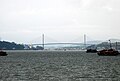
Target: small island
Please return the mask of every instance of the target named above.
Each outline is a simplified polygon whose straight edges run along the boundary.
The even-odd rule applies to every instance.
[[[31,47],[25,44],[18,44],[14,42],[2,41],[0,41],[0,50],[43,50],[43,47],[39,46],[33,47]]]

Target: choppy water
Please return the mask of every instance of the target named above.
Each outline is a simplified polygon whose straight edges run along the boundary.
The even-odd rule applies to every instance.
[[[0,57],[0,81],[120,81],[120,56],[99,56],[95,53],[87,53],[80,51],[27,51],[23,52],[17,51],[18,52],[9,51],[8,54],[8,56],[4,57]]]

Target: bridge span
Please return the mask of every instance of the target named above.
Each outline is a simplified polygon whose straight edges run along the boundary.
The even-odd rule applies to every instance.
[[[86,45],[82,43],[44,43],[45,46],[46,45]],[[30,44],[33,45],[43,45],[43,44]],[[92,45],[90,44],[86,44],[87,45]]]
[[[40,44],[43,48],[44,50],[44,46],[53,45],[71,45],[84,46],[86,49],[86,46],[93,45],[91,44],[87,44],[86,39],[86,35],[84,35],[84,37],[83,41],[84,39],[83,43],[75,42],[57,42],[45,43],[44,33],[43,35],[42,33],[42,42],[40,43],[27,44],[27,45],[32,46],[40,46]]]

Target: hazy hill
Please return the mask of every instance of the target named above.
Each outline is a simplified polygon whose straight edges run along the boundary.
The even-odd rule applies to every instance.
[[[99,41],[95,40],[97,41],[87,41],[87,44],[99,44],[103,41]]]
[[[119,42],[120,42],[120,39],[115,39],[111,38],[113,39],[109,39],[112,43]],[[108,41],[108,40],[107,39],[107,41]]]
[[[89,48],[93,49],[97,48],[98,49],[109,49],[110,47],[110,43],[108,42],[102,42],[102,43],[95,45],[88,46],[87,49],[91,49]],[[116,48],[116,42],[112,42],[111,44],[112,48]],[[120,42],[117,42],[117,49],[120,50]]]
[[[87,41],[87,44],[98,44],[102,43],[103,41],[97,40],[93,41]],[[112,42],[110,43],[120,42],[120,39],[116,39],[112,38],[111,39],[109,39],[105,41],[104,42],[109,42],[109,40]]]
[[[9,50],[23,50],[24,49],[24,45],[14,43],[14,42],[1,41],[0,42],[0,49]]]

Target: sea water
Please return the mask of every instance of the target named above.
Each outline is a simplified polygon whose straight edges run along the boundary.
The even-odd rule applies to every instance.
[[[99,56],[95,53],[86,53],[83,51],[7,51],[8,55],[9,56],[0,56],[0,81],[119,81],[120,79],[120,55],[116,56]]]

